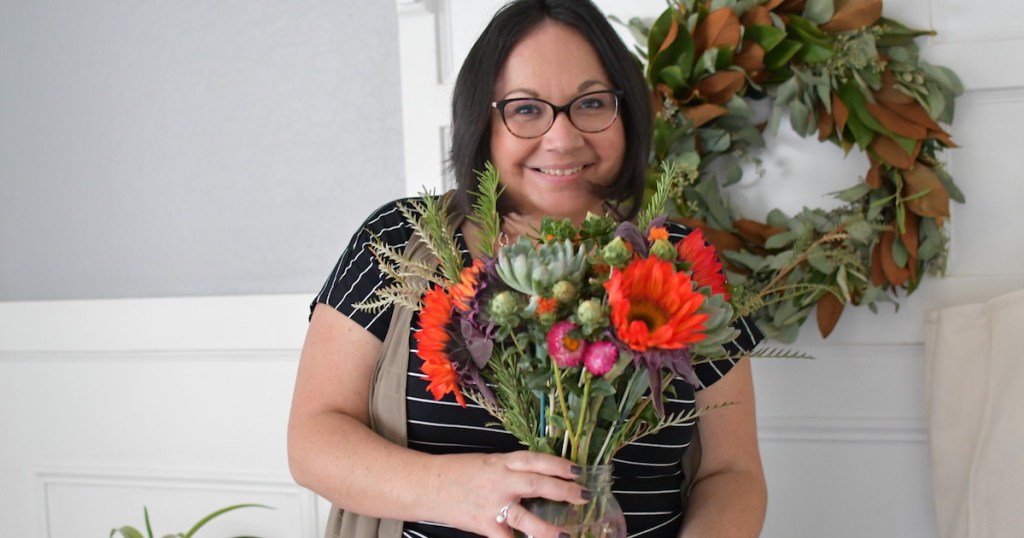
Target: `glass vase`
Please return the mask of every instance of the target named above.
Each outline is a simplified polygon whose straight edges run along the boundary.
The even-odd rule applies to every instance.
[[[522,505],[540,518],[564,529],[571,538],[625,538],[627,535],[624,515],[619,504],[612,493],[612,465],[584,466],[576,481],[584,486],[594,495],[586,504],[578,505],[542,499],[522,499]],[[529,537],[521,532],[515,531],[517,537]]]

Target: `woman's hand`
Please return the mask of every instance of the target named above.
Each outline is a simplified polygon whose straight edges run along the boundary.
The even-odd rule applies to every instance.
[[[462,529],[493,538],[507,538],[513,536],[512,529],[540,538],[558,538],[565,530],[545,522],[529,512],[520,503],[521,499],[541,498],[578,504],[585,503],[591,493],[574,481],[581,469],[567,460],[552,455],[523,451],[504,454],[470,454],[437,456],[435,482],[431,491],[441,494],[436,498],[445,500],[444,506],[437,506],[442,521]]]
[[[494,538],[511,538],[513,528],[541,538],[556,538],[563,531],[530,514],[519,503],[520,499],[536,497],[582,504],[584,488],[575,482],[572,462],[552,455],[533,453],[431,455],[388,442],[369,428],[368,396],[374,364],[381,345],[374,336],[329,306],[316,305],[300,362],[289,425],[289,461],[296,481],[343,508],[370,516],[411,521],[430,520]],[[496,521],[504,506],[509,505],[504,523]]]

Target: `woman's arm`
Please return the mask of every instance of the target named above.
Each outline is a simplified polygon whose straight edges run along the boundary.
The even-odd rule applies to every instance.
[[[507,454],[473,454],[434,456],[396,445],[370,430],[368,396],[374,365],[382,343],[376,337],[336,310],[322,304],[315,307],[300,359],[288,428],[289,465],[296,481],[344,509],[376,517],[413,521],[429,520],[492,537],[512,537],[510,526],[535,535],[555,538],[560,530],[544,523],[515,504],[509,512],[506,526],[494,521],[501,507],[522,498],[539,497],[582,503],[582,488],[573,482],[572,466],[568,461],[549,455],[518,452]]]
[[[698,408],[727,401],[735,404],[711,412],[700,418],[699,427],[702,448],[702,459],[688,503],[680,537],[749,538],[759,536],[765,517],[767,493],[757,440],[754,394],[750,362],[749,358],[740,361],[721,379],[706,389],[697,392],[696,403]]]

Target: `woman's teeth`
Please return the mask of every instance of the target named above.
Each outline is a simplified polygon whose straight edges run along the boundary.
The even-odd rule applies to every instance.
[[[577,173],[582,170],[585,166],[577,166],[577,167],[566,169],[556,169],[538,168],[537,170],[545,174],[553,175],[558,176],[564,176],[571,175]]]

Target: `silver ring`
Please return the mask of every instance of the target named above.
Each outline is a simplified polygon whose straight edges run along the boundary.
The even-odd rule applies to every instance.
[[[501,508],[496,518],[496,523],[503,524],[507,520],[508,516],[508,512],[511,507],[514,503],[509,503]]]

